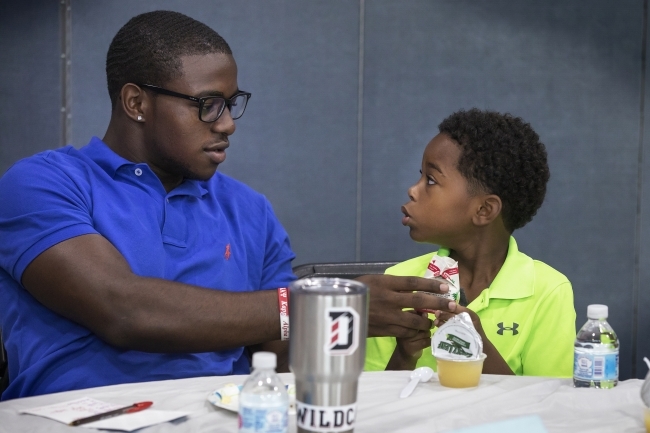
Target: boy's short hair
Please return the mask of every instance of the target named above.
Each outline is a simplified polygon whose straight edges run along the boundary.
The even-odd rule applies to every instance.
[[[458,162],[458,170],[468,181],[472,193],[483,192],[499,196],[503,204],[502,215],[506,229],[512,232],[530,222],[542,204],[546,193],[546,186],[550,176],[545,147],[531,126],[520,118],[492,111],[485,111],[474,108],[468,111],[462,110],[454,113],[442,121],[439,126],[439,131],[448,135],[460,145],[462,152]]]
[[[117,32],[110,45],[106,60],[106,69],[108,90],[112,105],[115,105],[122,87],[127,83],[142,84],[150,84],[160,86],[182,74],[182,66],[180,57],[188,55],[201,55],[215,53],[232,54],[230,47],[220,35],[208,26],[194,19],[180,13],[171,11],[154,11],[141,14],[132,18]]]

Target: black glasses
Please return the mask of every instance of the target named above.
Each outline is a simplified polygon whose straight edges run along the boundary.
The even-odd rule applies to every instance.
[[[199,120],[203,122],[210,123],[216,121],[223,113],[226,107],[229,109],[232,119],[238,119],[243,115],[248,101],[251,96],[251,93],[239,91],[230,98],[225,98],[221,96],[210,96],[198,98],[168,90],[157,86],[146,84],[138,84],[138,86],[151,90],[157,93],[189,100],[198,103],[199,107]]]

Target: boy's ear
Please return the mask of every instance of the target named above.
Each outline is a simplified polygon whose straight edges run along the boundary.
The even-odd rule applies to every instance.
[[[491,194],[481,196],[481,200],[479,203],[479,207],[473,216],[473,221],[476,226],[486,226],[496,219],[501,214],[502,206],[502,201],[497,195]]]

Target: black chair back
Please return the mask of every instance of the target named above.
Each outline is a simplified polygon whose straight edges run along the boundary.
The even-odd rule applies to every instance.
[[[293,268],[294,273],[298,278],[313,277],[336,277],[340,278],[353,279],[362,275],[375,274],[383,274],[387,268],[394,265],[399,262],[345,262],[341,263],[320,263],[299,265]]]

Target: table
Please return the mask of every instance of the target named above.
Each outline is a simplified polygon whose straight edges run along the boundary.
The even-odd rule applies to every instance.
[[[399,392],[408,382],[409,371],[391,372],[364,372],[360,378],[356,433],[362,433],[427,431],[440,432],[533,414],[539,415],[549,433],[560,432],[644,433],[643,416],[644,407],[639,394],[642,381],[637,379],[626,380],[612,390],[574,389],[570,379],[483,375],[478,388],[458,390],[441,387],[435,377],[431,382],[419,384],[410,398],[398,399]],[[190,416],[178,422],[161,424],[140,430],[139,433],[188,432],[202,432],[225,433],[237,432],[237,414],[212,406],[206,399],[208,394],[227,383],[241,384],[247,376],[219,376],[110,386],[11,400],[0,403],[0,432],[67,432],[86,433],[94,430],[71,427],[43,418],[30,415],[18,415],[18,410],[89,396],[104,401],[125,404],[152,399],[155,408],[163,410],[183,410],[191,412]],[[287,373],[280,375],[285,383],[294,383],[293,374]],[[295,416],[290,416],[290,432],[295,432]]]

